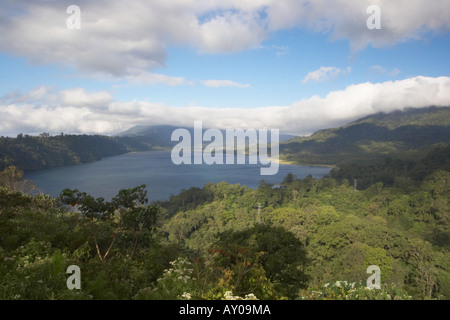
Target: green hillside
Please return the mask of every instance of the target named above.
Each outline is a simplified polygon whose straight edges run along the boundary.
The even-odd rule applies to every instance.
[[[380,113],[366,117],[339,128],[321,130],[308,137],[293,137],[288,135],[280,135],[280,159],[302,164],[329,165],[340,166],[360,161],[375,163],[383,161],[388,157],[403,159],[418,158],[441,143],[450,143],[450,108],[432,108],[413,109],[385,114]],[[177,127],[163,125],[159,126],[137,126],[113,137],[94,135],[63,135],[52,136],[45,134],[34,136],[19,134],[16,138],[0,137],[0,170],[12,165],[26,171],[97,161],[104,157],[122,154],[127,152],[169,149],[178,142],[171,142],[171,134]],[[193,128],[185,128],[193,135]]]
[[[59,198],[54,199],[42,194],[31,196],[24,193],[27,186],[19,171],[11,167],[0,173],[0,287],[0,299],[12,300],[23,299],[39,300],[44,299],[127,300],[154,299],[201,300],[244,299],[361,300],[450,299],[450,238],[449,225],[450,173],[448,163],[450,147],[434,149],[405,168],[391,164],[379,165],[371,174],[373,181],[365,190],[355,189],[346,177],[300,178],[288,174],[280,189],[262,181],[257,189],[222,182],[184,191],[165,202],[148,203],[145,186],[119,191],[111,201],[93,197],[79,190],[63,190]],[[73,264],[81,269],[80,289],[68,290],[66,268]],[[378,266],[381,274],[380,289],[367,289],[368,266]],[[374,168],[362,163],[351,170],[357,176],[363,176]],[[383,184],[386,171],[398,182],[389,187]]]
[[[172,142],[171,139],[172,132],[177,129],[177,127],[166,125],[158,125],[154,126],[136,126],[131,128],[124,132],[118,134],[116,138],[123,139],[128,139],[139,143],[142,145],[146,145],[149,149],[162,148],[168,148],[173,146],[178,142]]]
[[[38,136],[34,136],[19,134],[16,138],[4,137],[0,137],[0,171],[12,165],[26,171],[38,170],[43,169],[98,161],[105,157],[118,155],[130,152],[157,150],[161,148],[161,142],[156,138],[148,136],[144,139],[126,136],[120,137],[114,137],[95,135],[62,135],[52,136],[48,134],[42,134]]]
[[[194,131],[193,127],[178,127],[166,125],[156,125],[154,126],[136,126],[131,128],[124,132],[118,134],[117,137],[127,137],[134,138],[140,141],[156,146],[168,147],[176,145],[179,142],[171,142],[171,136],[173,131],[180,128],[185,129],[194,137]],[[294,135],[280,133],[279,138],[280,141],[286,141],[294,138]],[[222,129],[221,132],[224,138],[226,135],[226,130]],[[203,133],[208,129],[203,127],[202,131]]]
[[[382,113],[373,115],[360,119],[340,128],[321,130],[308,137],[295,138],[282,143],[280,147],[281,159],[303,164],[342,165],[360,161],[373,162],[384,160],[387,156],[406,159],[419,157],[441,143],[450,143],[450,107],[442,108],[431,107],[422,109],[410,109],[386,114]]]
[[[431,107],[429,108],[411,109],[407,109],[404,111],[396,111],[389,113],[380,113],[368,116],[350,123],[348,126],[364,123],[370,123],[379,126],[385,127],[391,130],[407,125],[416,126],[450,126],[450,108],[443,108]]]
[[[16,138],[12,138],[4,137],[0,138],[0,170],[12,165],[24,170],[35,170],[60,166],[77,164],[95,161],[99,160],[103,157],[116,155],[128,152],[124,145],[109,137],[103,136],[73,135],[65,135],[51,136],[47,134],[42,134],[39,136],[32,136],[19,134]]]
[[[201,300],[246,299],[359,300],[450,299],[450,240],[449,223],[450,175],[449,108],[430,108],[366,117],[340,128],[319,131],[310,137],[291,140],[281,145],[293,159],[302,160],[308,154],[310,162],[339,164],[327,177],[298,179],[290,173],[277,187],[262,180],[256,189],[222,182],[184,190],[167,201],[149,203],[145,185],[119,191],[111,201],[94,197],[82,191],[66,189],[55,199],[45,195],[31,195],[32,182],[23,180],[23,172],[10,165],[0,174],[0,299],[151,299],[196,299]],[[153,143],[147,137],[160,135],[159,129],[136,128],[119,137],[85,136],[31,137],[1,138],[2,148],[26,164],[62,165],[66,162],[89,161],[134,148],[151,148]],[[81,289],[68,290],[66,268],[71,265],[79,266],[82,273]],[[367,289],[368,266],[377,266],[381,272],[380,289]]]

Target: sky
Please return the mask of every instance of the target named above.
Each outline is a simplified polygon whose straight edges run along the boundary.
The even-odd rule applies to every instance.
[[[55,134],[116,134],[137,125],[168,125],[193,127],[194,121],[203,121],[203,127],[225,129],[278,129],[283,133],[307,135],[321,129],[340,126],[373,113],[431,106],[450,106],[450,0],[314,0],[96,0],[0,0],[0,136],[15,136],[20,133],[35,135],[44,132]]]

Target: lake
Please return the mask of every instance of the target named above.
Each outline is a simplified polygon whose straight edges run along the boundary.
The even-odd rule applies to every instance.
[[[95,197],[104,197],[107,201],[117,194],[119,190],[135,187],[143,184],[147,186],[149,200],[166,200],[173,194],[178,194],[181,190],[193,187],[202,187],[208,182],[217,183],[224,181],[228,183],[245,185],[251,188],[257,188],[261,179],[269,183],[280,183],[288,173],[292,173],[301,179],[311,174],[316,179],[328,174],[331,168],[327,167],[304,166],[296,165],[280,164],[278,174],[270,176],[264,176],[260,175],[261,164],[255,165],[244,164],[240,165],[208,165],[204,164],[196,165],[176,165],[172,163],[170,151],[151,151],[149,152],[130,153],[112,157],[108,157],[96,162],[72,166],[66,166],[26,173],[25,178],[34,182],[39,190],[56,198],[64,188],[77,189],[88,193]]]

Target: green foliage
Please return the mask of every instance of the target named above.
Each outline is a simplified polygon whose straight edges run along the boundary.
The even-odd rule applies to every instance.
[[[408,159],[419,157],[441,143],[450,144],[450,107],[440,108],[432,107],[420,109],[412,109],[385,114],[372,115],[339,128],[319,131],[308,137],[296,138],[280,143],[280,154],[283,159],[302,164],[313,164],[345,166],[351,166],[362,163],[368,163],[378,165],[387,156]]]
[[[20,170],[9,168],[1,174],[0,198],[0,299],[378,299],[450,299],[449,220],[450,176],[445,159],[449,148],[442,146],[416,160],[391,160],[377,166],[364,165],[338,169],[342,172],[318,180],[309,176],[301,180],[289,174],[278,188],[261,180],[257,189],[223,183],[185,190],[166,202],[148,203],[145,185],[120,191],[110,202],[76,190],[64,189],[57,200],[45,195],[28,195],[21,187],[23,180]],[[81,290],[70,290],[65,286],[68,275],[64,272],[72,264],[81,268]],[[381,289],[368,290],[364,284],[369,275],[365,272],[370,265],[378,265],[381,271]],[[359,178],[356,191],[352,180],[354,175]],[[387,181],[389,175],[393,175],[392,184]]]
[[[395,186],[404,189],[410,189],[418,184],[437,170],[450,171],[450,145],[439,145],[432,149],[423,157],[418,160],[404,159],[394,159],[391,157],[387,157],[375,163],[373,161],[367,162],[363,162],[359,161],[343,165],[331,171],[331,176],[339,181],[346,179],[352,181],[356,178],[358,190],[366,189],[374,184],[378,182],[382,182],[384,186]]]
[[[162,294],[170,299],[179,299],[183,298],[183,294],[192,290],[194,286],[194,281],[196,280],[193,276],[193,271],[194,271],[191,267],[191,263],[185,258],[180,257],[170,263],[171,268],[164,270],[163,276],[157,280],[158,282],[158,289],[162,291]]]
[[[2,171],[4,172],[0,172],[0,188],[4,188],[13,191],[27,193],[31,193],[35,189],[35,185],[30,181],[23,179],[24,171],[20,170],[14,166],[9,166]]]
[[[151,136],[143,137],[112,137],[96,135],[60,135],[52,136],[49,134],[45,133],[38,136],[34,136],[19,134],[16,138],[0,137],[0,171],[10,166],[15,166],[23,170],[28,171],[97,161],[104,157],[122,154],[133,151],[145,151],[158,149],[163,142]]]
[[[410,300],[413,298],[408,293],[394,284],[387,285],[385,284],[381,286],[381,289],[369,289],[362,282],[349,283],[346,281],[337,281],[334,283],[326,284],[321,288],[309,288],[303,291],[298,299],[305,300]]]
[[[252,272],[255,267],[261,267],[264,271],[264,275],[273,285],[274,289],[273,296],[281,296],[293,297],[297,293],[299,289],[306,286],[307,278],[304,272],[307,261],[306,256],[306,252],[302,243],[291,233],[280,227],[274,227],[267,225],[257,225],[252,228],[238,232],[225,232],[218,235],[218,241],[215,243],[216,251],[221,254],[216,255],[217,262],[224,270],[231,270],[237,277],[232,289],[234,293],[239,294],[252,292],[261,297],[267,297],[267,292],[257,292],[258,288],[253,286],[255,283]]]
[[[72,135],[65,135],[51,136],[47,134],[43,134],[39,136],[20,135],[15,138],[0,137],[0,169],[13,165],[26,171],[68,165],[97,161],[103,157],[121,154],[127,152],[127,149],[113,138],[104,136]]]

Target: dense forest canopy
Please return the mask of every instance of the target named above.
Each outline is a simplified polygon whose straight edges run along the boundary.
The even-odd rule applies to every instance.
[[[347,165],[355,161],[362,162],[378,163],[383,162],[385,157],[394,157],[398,159],[418,159],[441,143],[446,144],[450,143],[450,107],[432,107],[419,109],[407,109],[386,114],[382,113],[373,115],[360,119],[340,128],[321,130],[308,137],[299,137],[281,143],[280,152],[282,158],[293,162],[307,164],[337,165],[338,166]]]
[[[360,119],[340,128],[321,130],[308,137],[297,137],[289,140],[289,135],[280,135],[280,158],[300,164],[328,165],[341,166],[350,164],[356,161],[361,162],[379,163],[385,161],[386,156],[398,159],[419,159],[437,145],[450,143],[450,107],[410,109],[386,114],[377,114]],[[19,134],[16,138],[0,137],[0,171],[9,166],[15,166],[25,171],[29,171],[61,166],[78,164],[100,160],[104,157],[117,155],[135,151],[168,150],[177,143],[171,140],[171,133],[177,128],[169,126],[137,126],[115,136],[99,136],[58,134],[52,135],[46,133],[36,136]],[[193,128],[185,128],[191,133]]]
[[[38,136],[34,136],[19,134],[16,138],[4,137],[0,137],[0,167],[2,170],[12,165],[26,171],[36,170],[61,166],[78,164],[102,160],[103,157],[118,155],[133,151],[141,151],[152,150],[159,147],[153,145],[147,141],[128,137],[114,137],[94,135],[73,135],[63,134],[53,136],[47,133]]]
[[[64,189],[58,198],[35,193],[33,183],[22,178],[25,170],[97,160],[104,156],[154,147],[147,138],[61,135],[22,136],[0,139],[0,275],[0,299],[324,299],[450,299],[450,206],[450,151],[447,117],[448,108],[432,109],[368,117],[342,128],[319,132],[310,137],[286,142],[285,147],[299,152],[290,154],[294,158],[309,152],[311,159],[332,159],[337,166],[326,177],[315,179],[309,176],[301,180],[289,173],[277,187],[262,180],[256,189],[222,182],[184,190],[167,201],[149,202],[145,185],[119,191],[109,202],[79,190]],[[66,269],[74,265],[81,269],[81,289],[68,290]],[[368,266],[379,266],[382,286],[378,289],[367,289]],[[361,150],[344,161],[336,152],[340,148],[343,153]],[[392,147],[399,152],[380,152]],[[325,146],[330,152],[320,154]],[[363,142],[372,148],[361,148]]]
[[[20,170],[9,167],[0,176],[0,297],[6,299],[314,299],[450,299],[450,239],[449,222],[450,174],[447,155],[450,146],[432,151],[405,171],[393,161],[377,168],[360,166],[334,173],[335,177],[297,179],[293,174],[286,177],[280,189],[262,181],[257,189],[223,183],[185,190],[168,201],[148,203],[145,186],[120,191],[110,202],[95,198],[79,190],[62,190],[60,198],[54,199],[42,194],[31,196],[23,192],[29,184],[24,182]],[[66,268],[70,265],[80,266],[83,284],[80,290],[68,290]],[[382,289],[366,289],[367,268],[372,265],[380,266]],[[364,188],[356,189],[346,175],[363,176],[366,171],[372,172]],[[389,172],[398,183],[384,184],[384,172]]]

